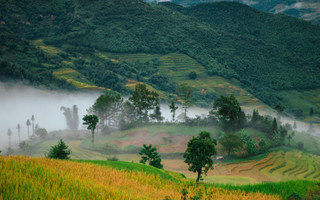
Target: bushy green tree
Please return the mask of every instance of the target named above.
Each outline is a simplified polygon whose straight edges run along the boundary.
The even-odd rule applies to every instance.
[[[148,90],[145,84],[138,84],[135,86],[135,90],[131,97],[129,97],[129,103],[131,104],[132,110],[134,113],[135,118],[138,122],[142,122],[145,123],[149,122],[149,117],[148,115],[149,111],[155,108],[155,106],[159,105],[159,101],[158,98],[159,94],[157,92]]]
[[[57,145],[51,147],[50,149],[47,157],[49,158],[60,159],[70,159],[69,155],[71,154],[71,151],[62,139],[61,138]]]
[[[212,156],[216,154],[217,154],[217,152],[215,146],[217,145],[217,141],[215,139],[211,139],[210,133],[206,131],[201,131],[197,137],[192,136],[194,137],[188,142],[188,144],[187,148],[183,156],[186,160],[184,162],[188,164],[188,170],[197,173],[197,178],[196,183],[197,181],[198,183],[202,176],[202,174],[206,175],[209,169],[213,169],[213,163]]]
[[[241,140],[239,136],[235,134],[227,134],[226,136],[222,138],[219,142],[222,146],[222,149],[230,155],[230,153],[233,153],[237,150],[243,147],[243,145]]]
[[[222,96],[214,100],[213,109],[215,112],[221,123],[222,128],[226,130],[235,130],[241,128],[242,128],[247,125],[245,124],[247,123],[245,114],[241,109],[239,103],[233,94],[228,97]]]
[[[146,164],[147,161],[149,161],[149,165],[153,166],[162,170],[163,166],[161,163],[161,158],[157,151],[157,147],[152,147],[151,143],[148,147],[146,144],[143,144],[143,148],[139,153],[139,155],[142,155],[140,162],[141,163]]]
[[[36,135],[43,139],[47,137],[47,130],[44,128],[38,128],[35,133]]]
[[[87,129],[90,130],[91,130],[92,136],[92,146],[94,149],[94,132],[96,128],[96,126],[99,121],[98,117],[95,115],[86,115],[82,118],[83,122],[84,120],[83,125],[88,125]]]

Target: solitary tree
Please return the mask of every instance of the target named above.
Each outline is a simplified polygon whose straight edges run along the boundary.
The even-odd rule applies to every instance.
[[[161,158],[159,154],[157,152],[157,147],[152,147],[151,143],[148,147],[146,144],[143,144],[143,148],[139,153],[139,155],[142,155],[140,162],[141,163],[146,164],[147,161],[149,161],[149,165],[153,166],[162,170],[163,166],[161,163]]]
[[[83,125],[88,125],[87,129],[90,130],[91,130],[92,136],[92,146],[94,149],[94,131],[96,128],[96,126],[99,121],[98,117],[95,115],[86,115],[82,118],[83,122],[84,120]]]
[[[270,136],[271,138],[275,131],[276,133],[278,130],[277,120],[278,119],[274,118],[271,128],[271,135]]]
[[[182,107],[184,110],[184,120],[186,120],[187,114],[187,109],[192,106],[194,106],[190,103],[192,102],[191,99],[191,95],[193,91],[193,88],[190,87],[186,84],[188,83],[184,83],[180,85],[177,89],[177,91],[182,99],[183,103]]]
[[[29,137],[29,127],[31,124],[29,119],[27,119],[26,124],[28,128],[28,139]]]
[[[213,161],[211,157],[217,153],[216,148],[215,150],[215,145],[217,145],[217,141],[215,139],[211,139],[210,133],[206,131],[199,132],[199,135],[196,137],[192,136],[194,137],[188,142],[188,146],[183,156],[186,160],[184,162],[188,164],[188,170],[198,174],[196,182],[199,182],[202,176],[202,174],[206,175],[209,169],[213,169]]]
[[[175,113],[178,108],[179,107],[175,106],[175,103],[172,99],[171,104],[172,105],[169,105],[170,112],[172,113],[172,121],[176,120],[175,119]]]
[[[9,137],[9,147],[11,147],[11,138],[12,132],[10,128],[9,128],[7,132],[7,134]]]
[[[17,126],[19,139],[19,144],[20,142],[20,132],[21,128],[19,123]]]
[[[228,155],[229,155],[239,149],[243,147],[243,144],[239,136],[234,134],[228,134],[224,136],[219,142],[222,146],[222,149],[228,153]]]
[[[61,159],[70,159],[69,155],[71,154],[71,151],[62,139],[58,142],[58,145],[52,146],[51,145],[51,149],[50,149],[48,154],[48,158]]]
[[[35,119],[33,114],[31,118],[33,130],[33,137],[35,132],[34,129],[34,123]]]

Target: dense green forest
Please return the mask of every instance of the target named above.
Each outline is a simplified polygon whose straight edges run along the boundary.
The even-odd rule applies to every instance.
[[[113,0],[107,1],[97,0],[93,1],[75,0],[56,0],[48,2],[27,0],[23,1],[13,0],[7,1],[1,0],[0,20],[6,23],[1,25],[1,42],[0,67],[1,81],[11,77],[29,83],[46,85],[52,87],[71,88],[70,84],[55,80],[50,70],[66,67],[62,61],[72,62],[71,68],[76,70],[82,74],[90,81],[100,87],[110,88],[121,93],[128,93],[124,85],[128,79],[145,82],[159,90],[174,93],[178,85],[175,81],[164,75],[158,75],[158,67],[160,61],[156,59],[145,62],[129,63],[122,61],[116,63],[93,55],[97,52],[163,54],[175,52],[180,52],[193,58],[205,67],[207,75],[217,75],[230,79],[234,78],[240,81],[243,87],[269,105],[275,105],[283,98],[276,95],[274,91],[294,89],[312,89],[320,86],[320,76],[319,69],[320,27],[309,22],[285,15],[264,13],[242,4],[235,2],[223,2],[199,5],[186,8],[171,3],[151,4],[138,0]],[[64,50],[56,55],[50,55],[33,46],[30,41],[42,38],[44,43]],[[88,56],[89,60],[81,59],[82,56]],[[215,94],[205,98],[216,98]]]

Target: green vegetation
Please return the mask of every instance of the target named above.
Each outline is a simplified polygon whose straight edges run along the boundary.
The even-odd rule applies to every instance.
[[[141,163],[146,164],[147,160],[148,161],[150,166],[153,166],[162,170],[163,166],[161,163],[161,158],[157,151],[157,147],[152,147],[151,143],[148,147],[146,144],[143,144],[143,147],[138,154],[142,156],[140,162]]]
[[[95,115],[86,115],[82,118],[83,122],[84,120],[83,125],[88,125],[87,129],[91,131],[92,135],[92,148],[94,148],[94,132],[96,128],[96,126],[99,121],[98,117]]]
[[[181,180],[185,178],[184,175],[174,172],[169,171],[167,170],[159,169],[155,167],[150,166],[139,163],[128,162],[120,161],[115,162],[102,160],[74,160],[72,161],[78,162],[82,162],[91,163],[99,165],[111,167],[119,170],[130,171],[134,171],[145,172],[149,174],[152,174],[156,176],[159,175],[160,177],[168,180],[177,181]]]
[[[265,103],[273,106],[281,101],[288,110],[296,109],[285,104],[285,98],[278,94],[279,90],[314,89],[320,86],[319,76],[316,72],[319,61],[317,54],[320,28],[307,22],[284,15],[275,15],[261,12],[236,2],[223,2],[208,4],[200,4],[194,7],[186,8],[168,3],[150,4],[137,0],[115,0],[107,2],[101,1],[86,3],[56,0],[52,2],[24,1],[23,3],[13,0],[1,2],[1,19],[6,23],[1,25],[1,39],[1,80],[21,80],[26,84],[53,89],[59,88],[72,89],[77,88],[95,90],[111,89],[124,94],[131,93],[130,88],[124,86],[130,81],[143,82],[164,93],[167,98],[175,98],[177,86],[182,83],[187,83],[195,89],[192,99],[199,105],[206,106],[223,91],[229,94],[233,91],[211,86],[218,75],[235,82],[244,102],[249,102],[250,98],[244,96],[245,91],[253,94]],[[55,73],[69,68],[76,71],[61,74]],[[28,55],[22,53],[28,48]],[[31,23],[25,24],[26,19]],[[138,14],[140,18],[133,17]]]
[[[54,146],[51,146],[51,148],[47,156],[48,158],[61,159],[70,159],[69,155],[71,154],[71,151],[62,139],[58,142],[58,144]]]
[[[202,174],[206,175],[209,170],[209,169],[213,169],[213,161],[211,157],[216,154],[217,154],[215,147],[217,145],[217,141],[215,139],[211,139],[210,133],[206,131],[199,132],[199,134],[197,137],[193,137],[188,143],[188,146],[183,156],[186,160],[184,162],[188,164],[188,170],[197,173],[197,177],[196,182],[199,182],[200,179],[202,179]]]

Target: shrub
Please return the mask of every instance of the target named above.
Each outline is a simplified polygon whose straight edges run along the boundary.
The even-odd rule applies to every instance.
[[[299,149],[303,149],[304,145],[304,143],[302,142],[298,142],[297,145],[298,150]]]
[[[290,195],[289,195],[287,199],[290,200],[294,199],[295,200],[301,200],[302,199],[299,193],[295,192],[294,192]]]
[[[197,78],[197,75],[195,71],[191,71],[188,75],[189,78],[193,80]]]
[[[49,150],[48,158],[61,159],[70,159],[69,155],[71,154],[71,151],[62,139],[58,142],[58,145],[52,146],[51,147],[50,152]]]
[[[115,156],[113,157],[107,157],[107,160],[110,161],[118,161],[119,159]]]

